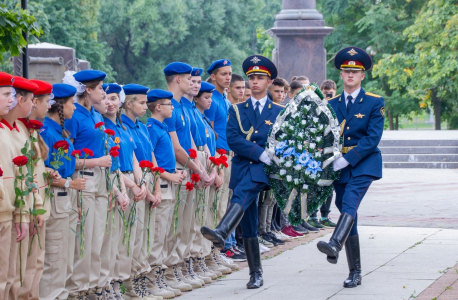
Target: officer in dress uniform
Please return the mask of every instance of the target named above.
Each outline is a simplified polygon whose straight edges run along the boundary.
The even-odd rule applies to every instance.
[[[274,64],[268,59],[258,54],[247,58],[243,63],[242,67],[249,80],[252,96],[243,103],[236,104],[230,107],[227,128],[227,140],[230,148],[235,154],[232,163],[232,170],[229,188],[233,189],[233,194],[229,208],[215,230],[211,230],[207,227],[202,227],[201,231],[205,238],[209,239],[217,247],[222,248],[227,237],[235,228],[240,221],[241,223],[243,240],[250,271],[250,280],[247,285],[248,289],[258,288],[263,285],[262,270],[258,239],[258,214],[257,201],[258,195],[268,184],[268,176],[264,170],[264,163],[270,165],[271,161],[265,149],[269,131],[283,107],[272,102],[267,95],[267,88],[277,76],[277,70]]]
[[[348,47],[339,51],[335,58],[335,67],[341,71],[341,78],[344,84],[344,90],[342,94],[330,99],[329,103],[333,108],[341,125],[341,132],[344,142],[342,150],[343,156],[334,161],[334,170],[341,170],[341,177],[333,183],[336,194],[336,205],[341,213],[339,220],[329,243],[322,241],[317,244],[319,250],[327,255],[328,262],[336,264],[341,250],[344,244],[350,273],[348,278],[344,282],[344,287],[351,288],[361,284],[361,265],[359,241],[357,226],[357,210],[372,182],[382,177],[382,161],[381,152],[378,146],[383,132],[385,111],[384,104],[384,99],[380,96],[364,91],[361,87],[361,82],[365,76],[364,72],[371,69],[372,63],[370,56],[363,50],[356,47]]]

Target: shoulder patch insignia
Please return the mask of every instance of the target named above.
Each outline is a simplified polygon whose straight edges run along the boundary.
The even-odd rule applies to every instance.
[[[380,98],[383,96],[378,95],[368,92],[366,92],[365,95],[371,96],[376,98]]]
[[[381,107],[380,112],[383,118],[385,117],[385,107]]]

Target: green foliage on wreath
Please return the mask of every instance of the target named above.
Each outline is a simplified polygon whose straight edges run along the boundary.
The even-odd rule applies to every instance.
[[[335,172],[331,163],[322,169],[323,162],[334,156],[334,151],[324,154],[323,149],[336,145],[335,136],[332,131],[324,135],[326,129],[330,124],[330,118],[325,113],[321,112],[317,115],[318,106],[309,95],[302,99],[295,112],[288,112],[288,107],[307,89],[303,88],[279,115],[289,113],[282,122],[277,119],[276,125],[280,127],[273,138],[276,142],[275,149],[268,149],[275,151],[275,155],[278,159],[276,163],[265,167],[267,174],[274,175],[269,177],[269,183],[274,196],[281,209],[284,211],[293,188],[298,192],[294,199],[288,217],[291,224],[298,225],[304,217],[301,208],[301,194],[307,194],[307,215],[311,214],[321,206],[332,192],[332,185],[317,185],[320,179],[333,181],[339,178],[340,171]],[[315,94],[321,99],[325,98],[316,85],[309,85],[308,90],[314,89]],[[330,105],[327,104],[333,118],[337,119],[335,114]],[[339,136],[337,144],[341,145],[343,141]],[[273,126],[268,136],[272,135]]]

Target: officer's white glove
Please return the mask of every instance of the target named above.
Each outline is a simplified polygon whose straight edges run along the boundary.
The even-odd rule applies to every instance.
[[[333,162],[333,167],[334,171],[337,171],[342,169],[349,165],[349,163],[345,158],[341,157],[339,158]]]
[[[259,160],[267,165],[269,165],[270,166],[272,162],[270,158],[268,156],[267,152],[264,151],[259,158]]]

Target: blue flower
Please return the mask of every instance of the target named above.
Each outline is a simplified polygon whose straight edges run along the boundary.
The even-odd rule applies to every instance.
[[[307,164],[311,158],[311,154],[307,153],[308,152],[303,152],[303,153],[299,155],[297,162],[303,166],[306,166]]]
[[[286,151],[283,152],[283,157],[287,157],[294,156],[296,152],[295,153],[295,148],[293,147],[288,148]]]
[[[311,159],[308,163],[307,169],[305,170],[309,171],[315,175],[318,171],[322,171],[321,166],[321,162]]]
[[[287,143],[283,141],[278,143],[277,144],[275,147],[276,153],[277,155],[283,151],[287,146]]]

